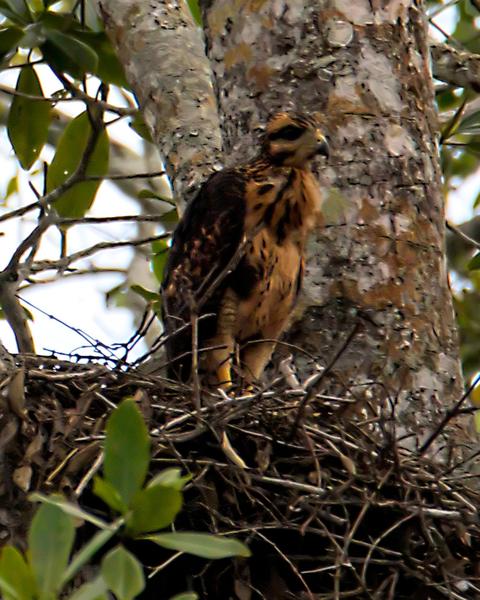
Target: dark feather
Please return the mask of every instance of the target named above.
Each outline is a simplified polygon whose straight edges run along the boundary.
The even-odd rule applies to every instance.
[[[244,228],[245,208],[245,177],[240,171],[227,169],[212,175],[203,186],[187,208],[173,235],[172,246],[166,267],[162,287],[164,310],[163,319],[166,333],[169,337],[166,344],[167,356],[170,362],[169,376],[185,381],[190,377],[192,343],[191,326],[191,308],[198,304],[215,279],[225,268],[241,243]],[[222,297],[229,284],[230,275],[223,279],[200,309],[198,328],[198,348],[202,348],[215,333],[216,317],[201,317],[211,313],[217,316]],[[183,330],[177,331],[184,325],[188,325]]]

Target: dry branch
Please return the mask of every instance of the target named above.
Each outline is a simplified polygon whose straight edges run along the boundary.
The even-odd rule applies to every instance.
[[[475,91],[480,91],[480,55],[464,51],[457,50],[449,44],[439,43],[431,43],[430,46],[432,57],[432,66],[433,76],[441,81],[457,87],[472,87]]]

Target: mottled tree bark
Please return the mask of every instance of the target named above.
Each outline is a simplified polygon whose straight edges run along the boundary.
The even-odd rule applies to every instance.
[[[199,29],[195,24],[184,0],[176,0],[167,3],[159,0],[148,0],[133,2],[129,0],[97,0],[97,7],[125,69],[128,78],[139,99],[145,119],[164,156],[167,171],[172,182],[180,210],[205,178],[215,169],[221,168],[221,139],[209,65],[205,58],[203,38]]]
[[[447,404],[459,399],[462,388],[457,336],[444,258],[444,216],[437,143],[437,126],[423,3],[415,0],[370,1],[366,0],[311,0],[263,1],[215,0],[203,3],[207,40],[229,161],[241,160],[255,144],[256,130],[269,113],[283,108],[321,113],[332,141],[333,153],[330,164],[319,173],[325,192],[324,219],[310,245],[308,270],[304,288],[304,313],[289,338],[326,363],[357,322],[361,329],[335,367],[334,391],[377,403],[380,397],[396,402],[395,421],[415,446],[429,433]]]
[[[444,257],[444,217],[437,143],[437,127],[423,3],[419,0],[203,0],[202,5],[207,46],[222,127],[226,162],[233,164],[255,153],[260,129],[269,114],[281,108],[320,113],[331,139],[332,158],[318,173],[325,193],[323,220],[309,246],[309,262],[302,303],[303,315],[291,330],[290,339],[326,364],[356,325],[357,335],[336,364],[329,391],[359,398],[359,406],[395,406],[395,422],[413,447],[419,444],[439,421],[446,406],[459,398],[463,389],[455,325]],[[162,140],[177,192],[195,187],[217,161],[220,145],[217,136],[212,98],[207,81],[209,68],[200,55],[201,40],[182,3],[138,2],[96,0],[158,140]],[[296,358],[303,378],[313,369],[300,353]],[[195,39],[195,52],[185,47]]]

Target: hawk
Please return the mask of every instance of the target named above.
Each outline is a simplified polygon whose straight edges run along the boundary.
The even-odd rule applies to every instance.
[[[252,162],[212,174],[188,206],[174,233],[162,287],[164,324],[170,377],[183,381],[190,379],[194,353],[208,383],[228,389],[232,384],[232,366],[234,356],[240,356],[241,375],[250,384],[260,378],[273,352],[276,342],[286,329],[301,286],[304,264],[305,243],[309,232],[315,224],[321,207],[321,193],[310,166],[313,158],[318,154],[328,155],[328,144],[315,119],[311,116],[289,113],[279,113],[269,120],[262,138],[259,155]]]

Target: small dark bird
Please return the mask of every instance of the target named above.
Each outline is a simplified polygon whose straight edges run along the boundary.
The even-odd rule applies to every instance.
[[[187,208],[173,235],[172,245],[162,286],[164,327],[167,335],[166,349],[169,362],[169,377],[187,382],[191,376],[193,351],[197,354],[201,371],[206,372],[207,383],[227,388],[232,385],[232,365],[235,354],[240,356],[241,375],[249,383],[257,381],[261,376],[273,352],[276,342],[287,327],[302,282],[305,242],[320,213],[322,196],[310,167],[312,159],[319,154],[328,156],[328,144],[314,117],[292,113],[278,113],[268,122],[257,158],[247,164],[223,170],[210,176]]]

